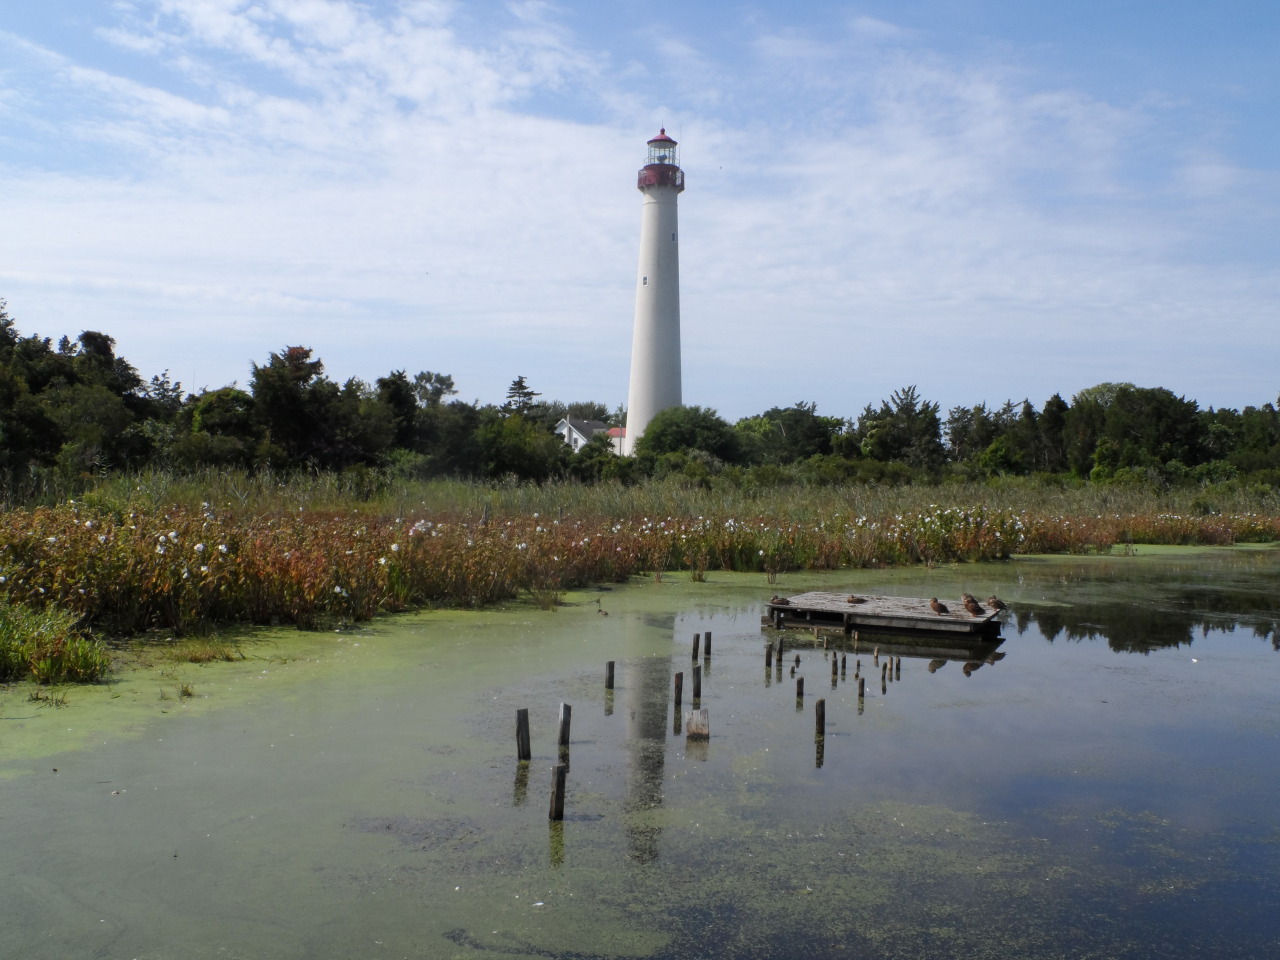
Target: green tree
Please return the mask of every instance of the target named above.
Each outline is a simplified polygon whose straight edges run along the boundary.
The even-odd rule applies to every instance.
[[[667,408],[652,418],[635,446],[636,457],[652,460],[665,454],[687,454],[693,451],[700,450],[725,463],[739,463],[741,459],[741,446],[733,428],[712,409],[696,406]]]
[[[879,411],[868,405],[859,418],[854,434],[863,457],[884,462],[902,462],[912,467],[932,472],[940,469],[945,459],[945,449],[942,443],[938,403],[922,402],[913,385],[893,393],[889,401],[882,401]]]

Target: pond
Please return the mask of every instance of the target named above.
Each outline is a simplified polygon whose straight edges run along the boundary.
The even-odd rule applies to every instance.
[[[1,955],[31,958],[789,958],[1215,958],[1275,956],[1280,943],[1280,698],[1280,550],[1239,549],[1192,553],[1139,548],[1138,556],[1018,559],[1008,564],[779,577],[709,574],[705,584],[678,574],[570,596],[559,610],[435,611],[327,633],[254,632],[236,663],[155,666],[121,674],[109,685],[67,692],[66,706],[28,701],[29,686],[0,690]],[[942,598],[998,593],[1010,606],[998,650],[917,655],[886,637],[821,640],[790,630],[782,669],[765,670],[764,600],[814,589]],[[711,738],[689,742],[672,701],[674,673],[685,673],[684,709],[690,708],[693,634],[711,632],[711,658],[699,660]],[[564,822],[547,819],[560,703],[573,706]],[[533,760],[516,762],[516,709],[530,711]],[[815,702],[825,700],[826,736],[815,738]],[[605,663],[616,661],[615,690],[604,690]]]

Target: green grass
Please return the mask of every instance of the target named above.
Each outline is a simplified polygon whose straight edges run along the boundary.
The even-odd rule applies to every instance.
[[[2,603],[0,607],[0,681],[33,680],[41,684],[96,681],[106,674],[110,662],[109,657],[97,641],[86,636],[77,628],[77,618],[68,612],[55,609],[36,610],[25,606]]]

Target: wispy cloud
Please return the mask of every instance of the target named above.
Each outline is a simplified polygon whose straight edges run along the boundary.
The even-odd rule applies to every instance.
[[[91,66],[9,35],[0,49],[17,51],[0,87],[0,115],[18,147],[0,167],[7,235],[0,243],[0,292],[23,327],[54,334],[104,328],[146,373],[171,365],[181,378],[215,386],[242,375],[248,361],[294,341],[314,345],[336,375],[376,376],[396,366],[450,371],[467,394],[495,399],[519,372],[547,395],[619,402],[625,394],[639,199],[630,186],[653,122],[679,130],[690,187],[681,201],[687,396],[736,416],[810,397],[829,413],[853,413],[908,382],[945,404],[1066,393],[1107,378],[1159,383],[1218,404],[1271,400],[1271,374],[1237,343],[1274,342],[1275,238],[1227,260],[1214,253],[1223,236],[1265,237],[1280,198],[1273,176],[1240,168],[1170,100],[1112,103],[998,60],[948,57],[893,23],[853,17],[826,34],[803,24],[759,28],[734,59],[682,34],[646,38],[663,78],[647,84],[631,50],[586,47],[571,28],[574,11],[534,1],[486,10],[430,1],[372,6],[345,0],[136,0],[98,34],[119,56]]]

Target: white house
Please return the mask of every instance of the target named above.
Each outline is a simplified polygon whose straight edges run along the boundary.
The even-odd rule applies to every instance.
[[[559,421],[554,430],[575,453],[595,435],[609,430],[608,424],[600,421],[592,421],[566,418]]]

